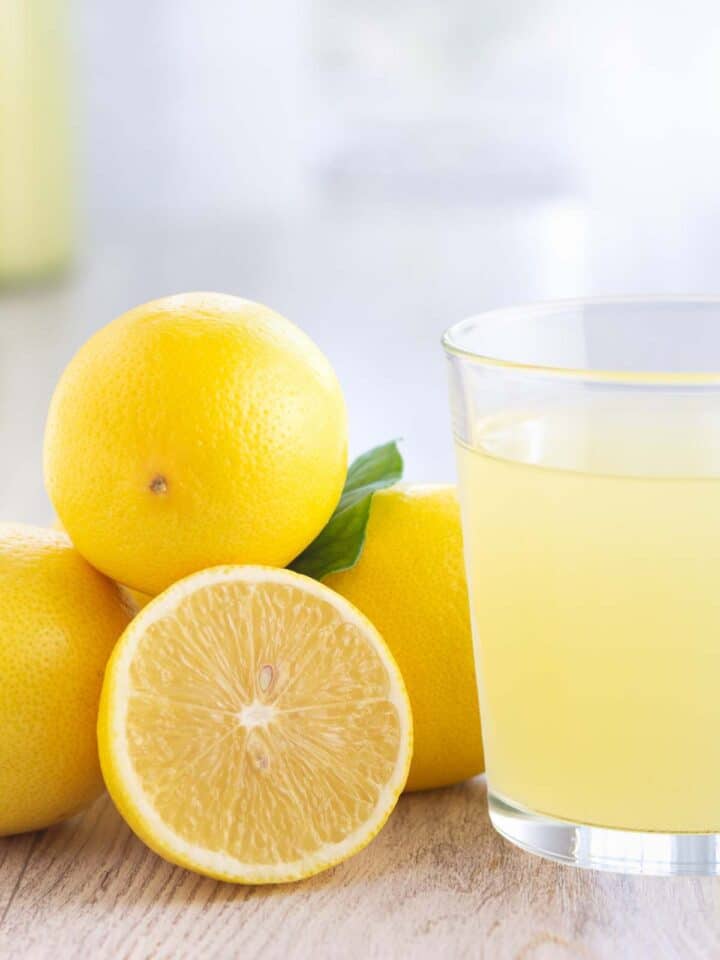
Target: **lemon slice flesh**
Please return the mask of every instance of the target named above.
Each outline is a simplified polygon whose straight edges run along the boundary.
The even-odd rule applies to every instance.
[[[100,706],[99,741],[102,770],[110,793],[127,822],[150,847],[170,861],[219,879],[250,883],[290,881],[316,873],[361,850],[383,826],[405,784],[411,756],[412,726],[409,703],[398,667],[375,628],[349,602],[315,580],[281,569],[245,566],[208,569],[182,580],[149,604],[128,626],[108,663]]]

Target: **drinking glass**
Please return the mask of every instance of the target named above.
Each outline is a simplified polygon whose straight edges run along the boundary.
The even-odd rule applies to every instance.
[[[572,300],[486,312],[451,327],[442,339],[449,363],[451,401],[491,821],[504,837],[531,852],[585,867],[664,875],[720,874],[720,298]]]

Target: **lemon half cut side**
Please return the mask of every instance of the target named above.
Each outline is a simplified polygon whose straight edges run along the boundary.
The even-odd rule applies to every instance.
[[[185,578],[154,600],[128,625],[107,667],[101,700],[98,731],[102,769],[110,794],[130,826],[150,847],[171,862],[220,879],[251,884],[296,880],[336,864],[363,848],[383,826],[406,782],[412,751],[412,722],[408,697],[397,665],[377,630],[353,605],[319,582],[283,569],[255,566],[211,568]]]

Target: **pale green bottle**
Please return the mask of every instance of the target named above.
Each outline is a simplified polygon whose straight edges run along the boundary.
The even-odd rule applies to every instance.
[[[73,238],[68,73],[67,0],[0,0],[0,285],[38,281],[61,271],[70,262]]]

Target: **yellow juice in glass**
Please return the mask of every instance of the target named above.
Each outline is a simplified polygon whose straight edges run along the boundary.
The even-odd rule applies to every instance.
[[[457,442],[460,493],[489,788],[495,794],[543,815],[590,825],[646,831],[720,832],[720,432],[699,396],[665,410],[640,406],[631,417],[619,411],[512,413],[474,424],[472,445]]]
[[[42,279],[61,270],[70,260],[73,234],[68,59],[68,4],[60,0],[1,0],[0,5],[0,286]]]

